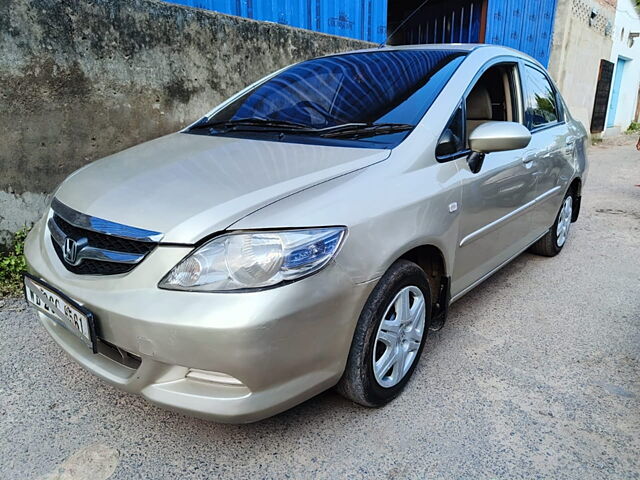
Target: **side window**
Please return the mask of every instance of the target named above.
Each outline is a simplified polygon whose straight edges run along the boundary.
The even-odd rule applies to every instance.
[[[436,149],[436,156],[439,161],[443,162],[449,160],[452,156],[465,150],[465,133],[464,110],[461,104],[456,110],[449,123],[441,136]]]
[[[519,97],[517,93],[518,88],[515,73],[516,65],[512,63],[502,63],[491,67],[483,73],[466,97],[466,119],[467,137],[481,124],[493,121],[506,121],[510,122],[519,121],[520,113]]]
[[[542,72],[529,66],[525,66],[526,90],[527,94],[526,99],[526,117],[528,126],[530,130],[543,126],[558,122],[559,116],[557,101],[555,91],[548,79]]]
[[[487,122],[519,122],[521,115],[519,88],[516,73],[517,65],[511,61],[490,66],[480,77],[454,114],[441,136],[436,149],[436,156],[439,162],[444,162],[469,153],[467,139],[474,129]]]

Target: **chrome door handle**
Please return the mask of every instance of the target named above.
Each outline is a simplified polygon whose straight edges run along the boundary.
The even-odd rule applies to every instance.
[[[536,157],[536,153],[534,152],[529,152],[525,154],[522,160],[523,164],[527,165],[525,166],[530,166],[530,164],[534,161]]]

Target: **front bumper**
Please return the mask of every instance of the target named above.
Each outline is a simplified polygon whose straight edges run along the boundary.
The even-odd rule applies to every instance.
[[[29,272],[56,287],[90,310],[96,317],[98,337],[141,359],[138,367],[133,368],[102,354],[94,354],[74,335],[41,313],[40,318],[47,331],[66,352],[86,369],[110,383],[127,391],[139,394],[158,405],[192,415],[224,422],[251,422],[276,414],[334,385],[342,375],[358,316],[375,283],[355,285],[339,266],[332,263],[316,275],[282,287],[250,293],[204,293],[169,291],[157,288],[157,283],[191,248],[158,246],[138,267],[128,274],[101,277],[75,275],[65,269],[56,255],[43,222],[39,222],[28,237],[25,249]],[[189,369],[220,372],[241,381],[241,386],[187,378]]]

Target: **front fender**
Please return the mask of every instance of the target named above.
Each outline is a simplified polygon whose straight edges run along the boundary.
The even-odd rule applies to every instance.
[[[380,277],[394,261],[413,248],[424,245],[433,245],[442,251],[448,271],[452,268],[458,234],[458,211],[450,212],[450,206],[460,201],[460,188],[457,168],[453,162],[446,164],[434,164],[403,172],[394,172],[392,161],[387,161],[318,185],[284,199],[255,212],[232,225],[230,229],[262,229],[345,225],[348,229],[348,235],[336,261],[351,277],[355,283],[363,283]]]

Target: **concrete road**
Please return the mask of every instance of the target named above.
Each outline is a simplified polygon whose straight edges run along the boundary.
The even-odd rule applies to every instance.
[[[640,186],[640,156],[627,139],[622,145],[592,148],[590,178],[584,192],[583,211],[561,256],[551,259],[524,254],[452,307],[449,323],[442,331],[431,336],[412,382],[400,398],[383,409],[372,410],[353,405],[330,391],[272,419],[245,426],[218,425],[165,411],[102,383],[69,360],[36,322],[36,317],[17,300],[5,300],[0,315],[0,479],[178,479],[340,478],[599,479],[640,479]]]

